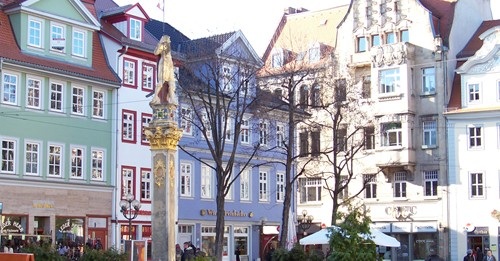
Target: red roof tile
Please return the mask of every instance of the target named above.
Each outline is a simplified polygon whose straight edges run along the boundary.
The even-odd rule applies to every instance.
[[[441,36],[445,45],[449,45],[449,36],[451,29],[454,17],[454,11],[457,0],[420,0],[421,4],[432,13],[433,17],[434,29],[436,34]]]
[[[85,67],[65,62],[23,53],[19,47],[15,37],[7,14],[0,10],[0,30],[2,33],[2,37],[0,37],[0,57],[12,62],[40,68],[49,71],[78,76],[113,84],[117,84],[121,83],[119,78],[108,65],[98,33],[94,32],[92,36],[93,42],[92,46],[93,50],[92,59],[93,57],[92,66],[90,67]]]

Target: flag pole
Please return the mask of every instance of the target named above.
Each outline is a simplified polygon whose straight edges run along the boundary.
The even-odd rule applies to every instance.
[[[163,19],[162,23],[163,29],[163,34],[164,36],[166,32],[166,28],[165,24],[166,20],[165,15],[165,1],[167,0],[163,0],[163,6],[162,10],[163,14],[163,18],[161,19]]]

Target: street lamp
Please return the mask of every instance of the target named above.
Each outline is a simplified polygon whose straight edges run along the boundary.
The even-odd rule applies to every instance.
[[[121,208],[120,213],[121,211],[123,215],[129,222],[129,240],[131,240],[132,233],[131,228],[132,230],[132,220],[133,220],[138,216],[139,210],[141,207],[141,205],[139,201],[134,199],[134,195],[133,195],[129,193],[129,194],[126,195],[125,199],[120,201],[120,206]]]
[[[300,227],[303,232],[304,236],[307,235],[306,229],[307,230],[311,227],[313,219],[315,218],[311,215],[308,215],[307,209],[306,211],[305,208],[302,212],[302,215],[298,215],[297,217],[298,223]]]

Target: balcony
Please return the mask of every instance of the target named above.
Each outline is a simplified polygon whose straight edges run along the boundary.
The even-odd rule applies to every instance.
[[[382,147],[376,150],[377,159],[376,160],[376,166],[378,167],[386,174],[394,172],[394,171],[403,170],[413,173],[414,171],[416,159],[416,154],[415,150],[406,148],[401,146],[392,146],[388,147]]]

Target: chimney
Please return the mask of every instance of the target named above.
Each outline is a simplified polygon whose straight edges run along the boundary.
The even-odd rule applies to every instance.
[[[304,12],[308,11],[308,10],[302,7],[298,8],[288,7],[289,8],[285,8],[284,11],[285,15],[295,14]]]

